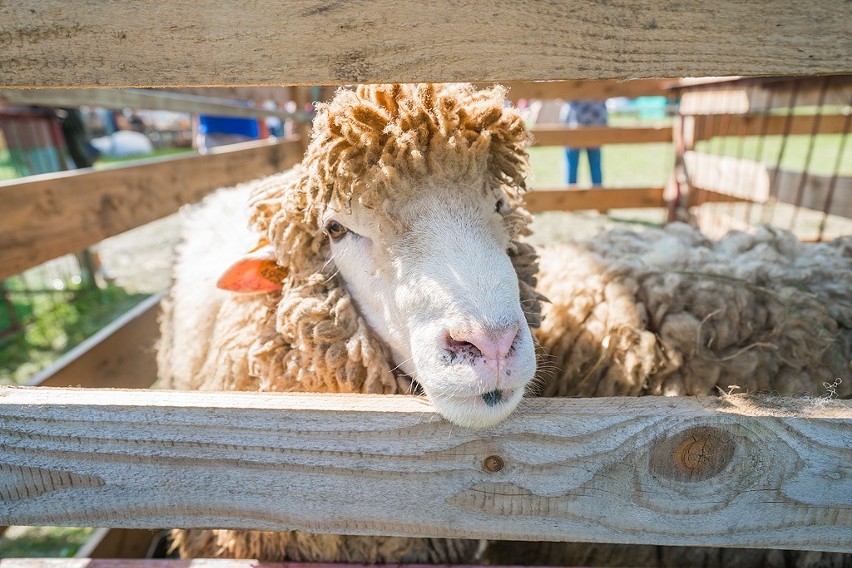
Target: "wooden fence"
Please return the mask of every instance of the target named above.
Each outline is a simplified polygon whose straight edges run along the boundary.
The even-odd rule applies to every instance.
[[[795,231],[800,238],[817,240],[839,236],[837,232],[826,234],[826,223],[830,215],[848,229],[849,223],[843,219],[852,219],[852,183],[845,151],[852,127],[852,75],[829,77],[808,77],[777,79],[732,79],[708,83],[680,84],[680,117],[674,129],[680,186],[666,195],[670,201],[676,200],[673,194],[682,193],[682,206],[695,208],[702,230],[713,236],[721,236],[731,229],[749,230],[755,222],[752,213],[760,213],[759,223],[773,222],[772,212],[777,205],[786,206],[789,223],[784,227]],[[832,171],[808,172],[817,138],[836,134],[839,141]],[[807,140],[808,148],[804,155],[804,165],[797,163],[794,170],[783,164],[785,146],[794,137]],[[737,139],[738,155],[714,155],[709,153],[712,141],[718,151],[726,140]],[[697,207],[707,203],[738,203],[748,204],[736,218],[733,207]],[[818,230],[798,230],[795,220],[801,215],[808,215],[810,225],[819,224]],[[780,151],[771,156],[763,156],[763,149],[773,137],[780,142]],[[743,157],[744,141],[748,138],[754,141],[758,156]]]
[[[507,422],[487,430],[461,430],[439,419],[423,400],[407,398],[6,388],[0,391],[0,524],[45,523],[68,525],[294,528],[363,534],[393,534],[794,548],[852,552],[852,405],[821,399],[809,405],[780,400],[765,408],[750,406],[747,400],[645,399],[530,400]],[[848,73],[850,44],[843,0],[804,4],[787,0],[766,0],[759,9],[733,0],[680,11],[654,0],[622,5],[578,3],[514,5],[472,0],[440,2],[400,11],[388,0],[372,4],[311,2],[252,4],[250,10],[210,4],[202,21],[193,2],[98,2],[69,9],[57,0],[0,4],[0,88],[46,87],[316,84],[387,81],[609,79],[720,75]],[[300,158],[293,143],[259,143],[214,154],[99,172],[60,174],[0,186],[5,222],[0,227],[0,273],[9,274],[166,214],[213,189],[284,168]],[[156,298],[77,354],[44,381],[51,384],[121,384],[152,348],[141,329],[152,329]],[[541,193],[532,209],[575,206],[560,200],[578,199]],[[541,130],[540,139],[562,144],[576,134]],[[632,193],[656,202],[656,187]],[[378,507],[378,494],[397,506]],[[151,367],[131,384],[144,385]],[[156,31],[138,21],[160,22]]]
[[[11,388],[0,392],[0,415],[5,441],[1,454],[0,523],[87,525],[103,523],[125,528],[210,527],[412,536],[771,547],[845,551],[852,541],[852,463],[848,437],[852,421],[852,401],[820,401],[804,405],[753,404],[747,398],[527,399],[512,419],[484,432],[459,428],[441,419],[423,398],[398,396],[226,393]],[[684,522],[699,515],[701,523]]]

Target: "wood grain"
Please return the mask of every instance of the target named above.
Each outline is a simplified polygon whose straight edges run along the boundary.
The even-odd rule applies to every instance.
[[[0,91],[0,100],[5,99],[9,104],[57,107],[98,106],[114,109],[122,109],[126,107],[142,110],[161,110],[174,112],[197,113],[219,116],[262,118],[271,116],[289,118],[291,114],[280,110],[270,110],[259,107],[241,105],[229,100],[201,96],[140,89],[9,89]]]
[[[271,530],[299,529],[331,533],[792,548],[852,552],[852,401],[757,401],[736,396],[728,400],[684,398],[530,399],[503,424],[484,430],[463,429],[445,422],[421,398],[396,396],[131,391],[8,387],[0,391],[0,523],[130,527],[220,527]],[[504,466],[492,472],[486,465],[497,456]]]
[[[747,136],[780,135],[843,134],[849,132],[849,120],[846,115],[838,114],[812,115],[795,115],[789,118],[785,115],[767,115],[753,114],[749,115],[724,114],[720,115],[696,115],[695,136],[698,140],[707,140],[719,136]]]
[[[826,209],[830,214],[852,218],[852,176],[839,176],[833,180],[831,176],[808,175],[802,188],[803,173],[781,169],[769,168],[765,164],[751,160],[693,152],[688,152],[684,155],[692,186],[712,192],[764,204],[772,198],[782,203],[792,204],[819,211]],[[828,199],[832,183],[834,188],[830,205]]]
[[[243,560],[216,558],[201,558],[180,560],[176,559],[147,559],[51,558],[9,558],[0,560],[0,568],[372,568],[377,565],[359,564],[301,563],[291,562],[260,562],[256,560]],[[387,568],[486,568],[480,565],[419,564],[388,564]],[[505,566],[489,565],[489,568],[511,568]]]
[[[101,240],[173,213],[181,206],[198,200],[211,191],[279,172],[291,167],[301,159],[301,146],[298,140],[273,142],[259,141],[213,149],[209,155],[160,159],[139,164],[96,171],[84,170],[32,176],[18,181],[0,182],[0,201],[3,205],[4,220],[0,227],[0,278],[11,275],[66,253],[78,251]]]
[[[556,99],[570,100],[574,99],[589,100],[602,100],[615,97],[668,96],[673,92],[669,89],[678,85],[678,80],[666,79],[638,79],[625,81],[611,80],[590,80],[509,82],[503,83],[508,89],[508,97],[511,101],[516,102],[521,99],[551,100]],[[481,88],[489,85],[485,83],[480,83]]]
[[[34,377],[28,384],[32,386],[110,388],[148,388],[157,380],[157,364],[154,344],[159,335],[159,329],[157,321],[162,294],[157,294],[145,300],[64,355],[52,365]]]
[[[679,110],[680,114],[739,114],[764,111],[776,108],[786,108],[793,104],[797,106],[818,105],[823,98],[823,81],[828,83],[823,104],[847,106],[852,98],[852,78],[847,68],[843,75],[827,77],[792,78],[788,81],[768,82],[756,85],[738,84],[709,84],[686,89],[680,97]],[[843,56],[848,59],[850,50],[846,48],[847,55]]]
[[[589,210],[606,211],[612,209],[664,207],[663,188],[603,188],[581,189],[564,188],[562,189],[535,189],[524,194],[525,207],[531,212],[538,212],[555,210],[564,211]]]
[[[78,2],[71,11],[63,0],[0,3],[0,63],[2,87],[340,84],[367,82],[562,80],[567,79],[620,79],[730,75],[784,75],[847,73],[852,41],[849,31],[848,4],[843,0],[802,3],[792,0],[762,0],[755,4],[729,0],[695,4],[663,0],[642,0],[620,3],[596,3],[581,1],[512,3],[483,0],[445,0],[408,4],[403,11],[394,0],[371,1],[368,10],[361,2],[313,0],[225,3],[208,3],[202,13],[192,0],[126,2],[115,0]],[[157,22],[152,26],[140,26],[138,22]]]
[[[546,146],[597,147],[608,144],[629,144],[662,143],[671,142],[673,138],[672,127],[582,127],[572,128],[562,125],[560,126],[538,126],[532,131],[535,146]]]
[[[95,530],[75,555],[75,558],[122,559],[145,559],[152,546],[161,535],[162,531],[136,529],[115,529],[101,528]]]

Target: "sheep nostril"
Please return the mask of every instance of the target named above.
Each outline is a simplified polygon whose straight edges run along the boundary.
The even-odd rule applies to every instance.
[[[503,394],[501,390],[496,389],[481,395],[484,402],[490,407],[492,407],[501,402],[503,398]]]
[[[462,341],[454,339],[451,335],[446,338],[447,347],[452,351],[456,352],[460,351],[464,349],[468,349],[472,350],[475,356],[481,356],[482,353],[478,347],[472,343],[467,341]]]

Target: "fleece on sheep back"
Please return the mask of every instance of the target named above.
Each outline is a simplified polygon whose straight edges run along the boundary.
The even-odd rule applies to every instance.
[[[829,393],[823,383],[833,384],[839,397],[852,395],[852,381],[848,380],[852,355],[852,237],[821,244],[800,244],[790,232],[763,226],[756,234],[736,232],[714,243],[687,225],[674,224],[663,229],[638,233],[622,230],[607,231],[588,241],[542,248],[538,290],[552,301],[544,307],[542,327],[535,333],[547,355],[542,366],[542,396],[692,395],[716,394],[737,386],[738,392],[824,395]]]

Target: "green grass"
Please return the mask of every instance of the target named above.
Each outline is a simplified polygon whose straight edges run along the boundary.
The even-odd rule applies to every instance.
[[[84,289],[73,292],[73,299],[68,299],[72,294],[68,292],[32,295],[30,308],[36,316],[35,321],[23,332],[0,342],[0,384],[21,384],[55,361],[63,354],[93,334],[146,297],[139,294],[129,294],[120,287],[110,285],[104,289]],[[22,296],[10,293],[10,298],[16,306],[25,303]]]
[[[673,149],[670,143],[654,143],[652,144],[628,144],[603,146],[602,154],[603,184],[608,187],[660,187],[665,183],[673,164]],[[564,149],[560,147],[535,147],[529,149],[532,172],[531,188],[553,188],[565,186],[565,164]],[[580,157],[580,164],[578,176],[578,185],[582,187],[591,185],[586,154],[582,153]]]
[[[18,173],[12,162],[10,152],[4,148],[0,148],[0,181],[10,180],[19,177]]]
[[[72,557],[91,535],[95,529],[89,528],[59,527],[12,527],[10,530],[11,536],[0,538],[0,558],[23,558]]]

